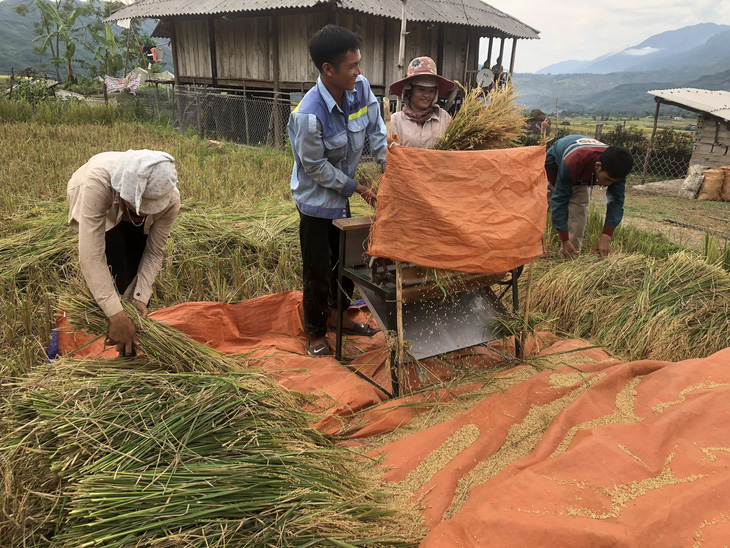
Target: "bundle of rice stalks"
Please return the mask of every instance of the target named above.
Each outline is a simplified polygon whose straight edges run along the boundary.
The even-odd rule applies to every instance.
[[[589,256],[553,266],[539,275],[533,286],[532,304],[541,313],[555,320],[555,327],[577,336],[589,338],[629,359],[679,360],[705,356],[730,346],[730,274],[688,252],[679,252],[665,259],[615,253],[605,259]]]
[[[389,504],[392,495],[381,492],[379,483],[348,450],[336,446],[328,437],[307,426],[312,418],[301,412],[302,402],[253,371],[221,375],[170,373],[156,369],[141,360],[82,361],[63,359],[36,370],[12,391],[1,407],[10,428],[0,440],[0,467],[4,491],[0,537],[7,546],[107,546],[408,546],[418,540]]]
[[[30,269],[53,270],[65,267],[73,256],[77,247],[77,238],[69,230],[67,224],[68,209],[60,202],[49,202],[42,205],[39,204],[23,214],[3,219],[3,236],[0,240],[0,255],[3,267],[0,271],[0,280],[12,280],[19,276],[27,274]]]
[[[224,373],[240,368],[236,359],[195,341],[180,331],[149,318],[142,318],[130,303],[122,298],[122,304],[127,315],[135,325],[141,350],[149,359],[176,372]],[[79,330],[93,334],[105,334],[108,329],[108,319],[94,299],[87,286],[78,280],[69,281],[67,293],[60,297],[60,307],[67,315],[72,326]]]
[[[513,86],[509,85],[501,89],[494,89],[485,95],[481,88],[465,89],[465,97],[460,109],[454,116],[436,148],[440,150],[482,150],[514,147],[519,136],[523,134],[524,118],[521,113],[521,109],[515,102],[516,97]]]
[[[382,170],[379,164],[375,162],[360,162],[355,178],[358,182],[377,191],[382,175]]]

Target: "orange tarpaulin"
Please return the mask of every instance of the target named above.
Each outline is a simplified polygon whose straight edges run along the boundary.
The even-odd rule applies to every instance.
[[[314,394],[312,410],[322,413],[316,428],[350,437],[349,443],[367,443],[370,457],[382,457],[382,477],[422,506],[425,548],[541,546],[722,546],[730,535],[730,348],[705,358],[676,362],[645,361],[624,362],[578,340],[558,341],[539,351],[539,357],[495,375],[493,380],[425,391],[388,401],[382,392],[332,359],[306,357],[301,319],[301,292],[290,292],[253,299],[236,305],[217,303],[187,303],[154,312],[153,316],[224,352],[245,353],[250,363],[264,368],[285,388]],[[352,364],[388,388],[385,339],[382,333],[372,337],[347,337],[346,354],[361,353]],[[482,346],[453,353],[446,358],[457,367],[488,367],[498,362],[498,354]],[[60,321],[59,347],[66,354],[90,338],[69,332]],[[116,355],[100,341],[76,353],[80,356]],[[435,374],[447,377],[436,361],[428,362]],[[367,319],[366,310],[351,310],[358,319]],[[387,442],[377,436],[395,430]]]
[[[483,401],[459,417],[386,449],[387,463],[395,463],[400,477],[419,461],[403,465],[402,452],[412,458],[414,445],[426,446],[421,452],[439,447],[440,440],[466,425],[476,426],[473,442],[432,476],[422,490],[437,488],[428,494],[426,515],[433,528],[421,546],[425,548],[548,546],[727,546],[730,531],[730,347],[707,358],[674,363],[654,361],[582,365],[583,380],[567,370],[543,373],[506,391],[504,395]],[[514,453],[518,458],[500,467],[499,453]],[[465,502],[449,514],[448,508],[458,496]],[[521,451],[520,441],[531,436],[536,440]]]
[[[540,146],[481,151],[439,151],[391,145],[388,149],[385,172],[378,191],[377,217],[373,227],[369,254],[422,266],[473,273],[491,273],[507,271],[520,266],[544,254],[543,238],[547,214],[547,180],[544,169],[545,148]]]

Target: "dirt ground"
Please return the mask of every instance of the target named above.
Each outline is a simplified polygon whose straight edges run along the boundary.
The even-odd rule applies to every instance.
[[[708,229],[723,242],[730,242],[730,202],[710,202],[679,198],[678,193],[683,181],[679,179],[629,186],[627,190],[623,223],[647,231],[660,233],[669,239],[680,244],[702,249],[705,233]],[[594,193],[593,199],[601,208],[605,207],[605,193],[599,191]]]

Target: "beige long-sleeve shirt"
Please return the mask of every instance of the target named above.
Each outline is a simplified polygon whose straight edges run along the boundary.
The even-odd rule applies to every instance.
[[[123,152],[106,152],[94,156],[74,173],[67,186],[67,195],[69,203],[69,226],[79,233],[79,258],[83,274],[94,298],[108,318],[122,310],[122,305],[106,260],[105,249],[105,233],[122,221],[123,210],[119,197],[112,187],[110,170],[114,163],[122,156]],[[160,270],[165,246],[180,208],[179,193],[176,189],[168,207],[156,215],[147,215],[143,232],[149,236],[138,268],[137,275],[125,294],[146,303],[152,295],[152,286]]]
[[[432,149],[437,145],[451,120],[450,115],[441,108],[437,108],[433,116],[423,124],[419,124],[411,120],[402,112],[398,112],[392,115],[391,120],[391,131],[397,135],[402,145],[410,147]]]

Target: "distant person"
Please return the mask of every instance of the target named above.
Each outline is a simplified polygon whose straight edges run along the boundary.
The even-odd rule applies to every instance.
[[[376,197],[374,191],[353,179],[368,136],[373,157],[382,167],[385,161],[386,133],[378,102],[367,80],[360,72],[361,40],[351,31],[335,25],[327,25],[315,34],[309,42],[310,55],[319,73],[316,85],[310,89],[289,117],[288,130],[295,160],[291,180],[292,194],[300,215],[299,227],[303,269],[303,298],[304,330],[309,338],[306,347],[308,354],[315,357],[330,356],[331,352],[326,339],[327,327],[336,325],[336,304],[339,291],[348,307],[354,286],[349,277],[343,280],[343,287],[339,287],[336,276],[339,259],[339,232],[331,220],[350,216],[349,197],[357,191],[369,205],[375,205]],[[366,324],[352,321],[345,310],[342,315],[343,331],[350,334],[370,336],[376,332]]]
[[[438,75],[436,65],[430,57],[419,57],[414,59],[409,63],[405,77],[390,85],[390,93],[402,97],[403,106],[401,112],[394,113],[391,119],[393,133],[397,135],[401,144],[409,147],[433,149],[441,139],[451,120],[451,116],[437,105],[438,96],[448,94],[454,87],[455,83]]]
[[[148,313],[147,305],[152,293],[152,286],[160,270],[166,244],[180,207],[177,175],[173,157],[166,153],[148,150],[130,150],[126,152],[108,152],[97,154],[75,172],[68,183],[69,225],[79,233],[79,259],[83,275],[94,298],[109,319],[108,339],[122,355],[131,356],[137,343],[135,326],[123,310],[119,294],[123,294],[144,318]]]
[[[502,84],[503,75],[502,56],[499,56],[495,63],[492,67],[491,70],[493,74],[493,79],[494,85],[499,89],[501,82]]]
[[[548,199],[553,224],[558,232],[562,243],[562,254],[566,259],[575,257],[579,253],[586,229],[592,187],[596,185],[606,188],[607,200],[607,209],[602,235],[596,247],[601,256],[607,256],[610,252],[610,241],[614,231],[622,219],[625,194],[625,179],[633,167],[633,159],[630,153],[622,148],[607,145],[595,139],[579,135],[570,135],[557,140],[547,152],[545,167],[549,183],[548,188]]]

